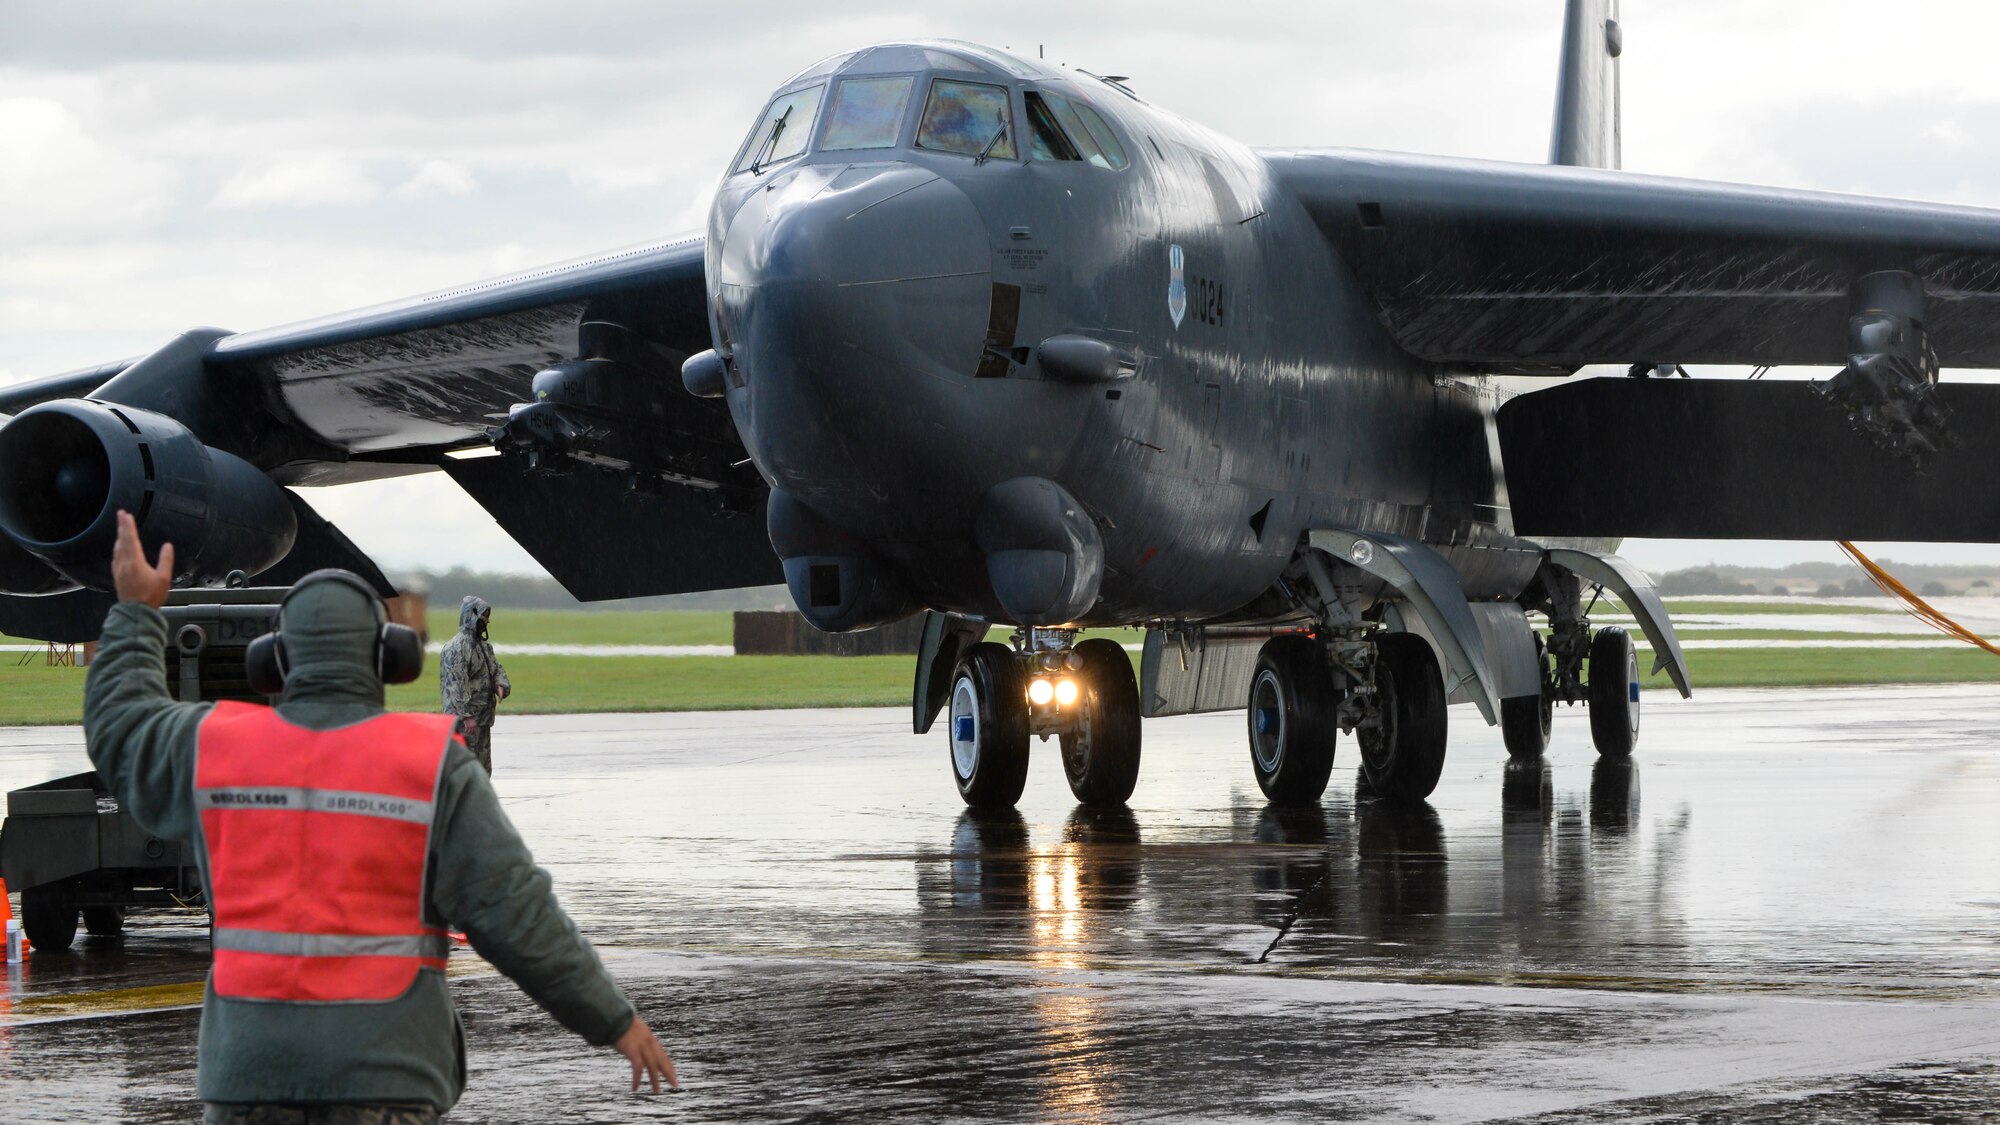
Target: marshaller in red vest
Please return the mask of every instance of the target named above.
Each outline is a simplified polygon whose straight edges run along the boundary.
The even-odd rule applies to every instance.
[[[452,927],[570,1031],[626,1056],[634,1089],[677,1085],[673,1063],[554,897],[549,881],[500,807],[486,772],[455,733],[451,716],[384,713],[382,685],[419,676],[424,652],[415,632],[392,623],[372,588],[348,571],[320,571],[300,581],[284,599],[278,632],[253,644],[249,659],[252,681],[284,699],[278,706],[180,703],[166,691],[164,602],[172,574],[172,545],[148,564],[131,518],[123,512],[112,569],[120,602],[109,612],[85,691],[85,732],[92,762],[126,808],[154,834],[192,841],[214,919],[214,960],[205,992],[198,1048],[198,1088],[207,1121],[256,1120],[263,1106],[341,1107],[326,1119],[434,1121],[456,1102],[464,1086],[463,1037],[445,979]]]

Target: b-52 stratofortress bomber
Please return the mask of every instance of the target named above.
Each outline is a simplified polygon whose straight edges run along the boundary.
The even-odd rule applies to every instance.
[[[1367,787],[1384,798],[1422,799],[1441,776],[1450,702],[1470,703],[1519,757],[1542,752],[1555,703],[1585,703],[1600,753],[1630,755],[1639,730],[1641,669],[1626,631],[1590,622],[1601,593],[1629,608],[1676,688],[1689,684],[1673,629],[1647,577],[1612,553],[1621,536],[2000,541],[2000,488],[1961,435],[1996,432],[1996,388],[1938,382],[1939,366],[2000,367],[2000,212],[1640,176],[1619,172],[1618,61],[1624,46],[1615,0],[1568,0],[1550,164],[1486,162],[1327,148],[1250,149],[1149,104],[1124,82],[958,42],[887,43],[824,60],[779,86],[724,171],[705,233],[273,330],[187,332],[147,356],[0,390],[0,629],[59,639],[89,635],[102,613],[115,511],[134,511],[149,545],[172,540],[183,584],[220,584],[236,571],[275,583],[327,564],[382,578],[294,489],[443,469],[579,598],[603,599],[786,582],[800,611],[822,630],[856,630],[927,614],[912,690],[915,731],[942,726],[958,791],[971,805],[1008,806],[1022,795],[1031,743],[1053,737],[1078,800],[1123,803],[1139,778],[1142,717],[1247,707],[1251,767],[1272,802],[1317,801],[1342,734],[1353,736]],[[1690,364],[1838,367],[1826,381],[1564,377],[1603,363],[1644,375]],[[1122,645],[1083,633],[1117,625],[1146,629],[1138,674]]]

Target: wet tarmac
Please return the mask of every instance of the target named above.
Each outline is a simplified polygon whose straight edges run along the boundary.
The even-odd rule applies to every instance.
[[[658,1098],[624,1095],[621,1061],[568,1036],[475,957],[454,963],[471,1053],[471,1087],[453,1121],[802,1120],[1944,1121],[2000,1118],[2000,691],[1950,687],[1774,692],[1710,690],[1688,704],[1650,694],[1640,758],[1625,767],[1595,760],[1582,711],[1561,713],[1546,762],[1510,768],[1495,733],[1456,708],[1453,756],[1429,805],[1402,809],[1359,797],[1343,772],[1318,811],[1271,811],[1250,779],[1239,713],[1149,722],[1143,780],[1129,811],[1092,813],[1071,802],[1054,753],[1039,753],[1019,813],[975,817],[951,791],[941,734],[914,739],[898,710],[504,718],[495,733],[502,796],[569,906],[679,1060],[688,1093]],[[0,1121],[193,1121],[193,1040],[206,937],[194,919],[137,916],[123,941],[88,940],[12,973],[0,1025]],[[81,769],[75,729],[0,729],[0,788]]]

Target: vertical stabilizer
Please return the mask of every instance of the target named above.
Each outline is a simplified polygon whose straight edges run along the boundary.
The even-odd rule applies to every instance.
[[[1568,0],[1559,70],[1550,159],[1551,164],[1612,169],[1620,168],[1622,154],[1619,61],[1623,46],[1622,30],[1618,22],[1618,0]]]

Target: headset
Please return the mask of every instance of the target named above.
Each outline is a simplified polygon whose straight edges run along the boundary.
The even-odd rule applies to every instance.
[[[290,671],[283,637],[285,605],[302,590],[316,583],[333,581],[363,593],[375,608],[378,623],[374,661],[375,671],[385,684],[411,683],[422,674],[425,650],[420,635],[412,628],[389,621],[387,608],[374,588],[361,577],[346,569],[330,568],[310,572],[293,585],[280,603],[277,629],[253,640],[246,650],[246,676],[252,690],[267,697],[282,694]]]

